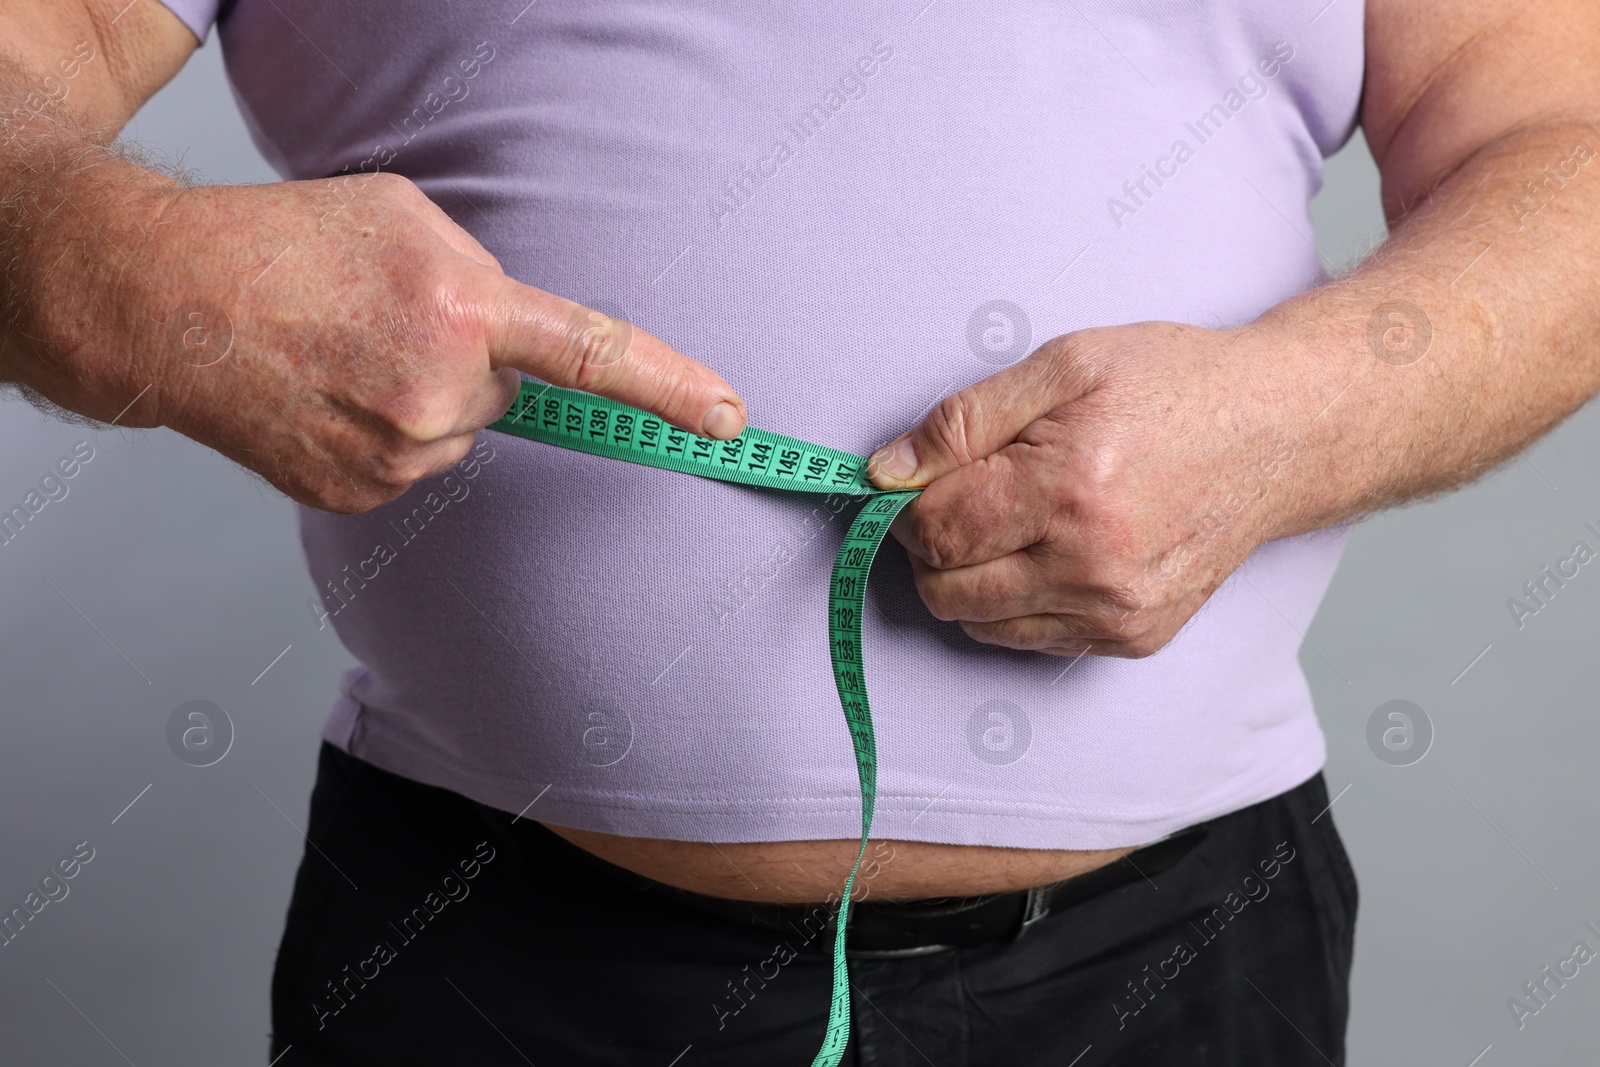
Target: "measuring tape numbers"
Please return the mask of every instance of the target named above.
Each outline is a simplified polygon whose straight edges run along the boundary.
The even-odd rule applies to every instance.
[[[875,806],[877,769],[875,736],[866,687],[862,643],[865,590],[872,562],[896,515],[922,490],[886,491],[873,486],[866,476],[866,458],[752,427],[730,441],[717,441],[683,431],[642,410],[595,395],[526,380],[507,413],[488,428],[535,441],[618,460],[734,483],[797,492],[871,497],[853,520],[835,559],[828,589],[829,648],[835,682],[854,751],[861,793],[862,829],[858,852],[842,893],[833,952],[832,995],[827,1032],[811,1067],[839,1067],[849,1038],[850,992],[845,949],[850,897],[866,848]]]

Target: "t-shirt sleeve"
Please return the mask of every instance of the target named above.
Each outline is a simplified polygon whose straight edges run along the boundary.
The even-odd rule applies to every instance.
[[[201,42],[205,40],[209,29],[216,19],[221,0],[161,0],[161,2],[181,20]]]

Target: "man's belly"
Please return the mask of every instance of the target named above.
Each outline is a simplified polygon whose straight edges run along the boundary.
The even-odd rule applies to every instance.
[[[775,903],[816,903],[840,891],[860,848],[857,840],[811,840],[768,842],[710,843],[623,836],[544,823],[549,830],[604,860],[656,881],[710,896]],[[968,896],[1017,890],[1061,881],[1112,862],[1134,849],[1074,850],[1008,848],[875,839],[871,840],[852,897],[882,899]]]
[[[731,899],[821,902],[844,885],[862,820],[860,779],[830,666],[826,593],[845,509],[650,470],[485,432],[476,477],[460,476],[358,517],[300,510],[301,529],[325,616],[361,667],[344,678],[345,696],[323,736],[379,767],[569,831],[568,839],[609,861],[669,884]],[[874,896],[962,895],[1059,881],[1196,822],[1278,794],[1316,773],[1324,750],[1296,653],[1343,539],[1316,535],[1265,545],[1161,654],[1138,662],[1087,656],[1080,662],[980,645],[923,607],[903,548],[891,544],[873,566],[864,636],[878,759],[873,835],[898,851],[868,882]],[[865,452],[872,445],[862,414],[831,436],[802,421],[796,431]]]

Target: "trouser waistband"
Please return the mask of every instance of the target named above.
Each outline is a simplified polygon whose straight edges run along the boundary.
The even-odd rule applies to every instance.
[[[1136,882],[1150,879],[1178,862],[1206,837],[1208,824],[1200,824],[1140,848],[1118,860],[1063,881],[1017,891],[954,898],[936,897],[901,900],[872,899],[852,901],[846,949],[848,957],[881,958],[928,953],[1017,939],[1048,916]],[[785,904],[747,901],[700,894],[651,879],[599,858],[535,822],[522,822],[517,829],[538,837],[541,848],[559,852],[608,882],[705,915],[782,932],[796,932],[831,953],[837,917],[837,897],[821,903]]]

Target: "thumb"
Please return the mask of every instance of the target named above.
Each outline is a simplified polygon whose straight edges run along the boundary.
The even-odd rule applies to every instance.
[[[1055,380],[1048,361],[1035,355],[938,402],[919,426],[872,453],[867,466],[868,477],[880,489],[920,488],[958,468],[994,454],[1014,442],[1023,429],[1060,404]]]
[[[742,434],[748,418],[743,400],[720,375],[621,318],[611,316],[502,276],[499,290],[489,304],[486,332],[491,368],[511,367],[556,385],[588,391],[650,411],[675,426],[712,439],[727,440]]]

